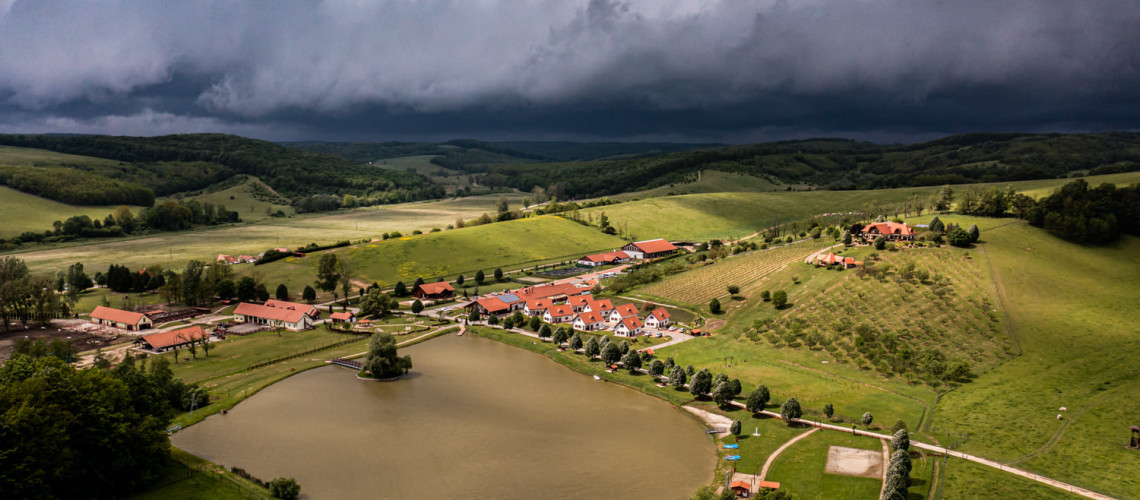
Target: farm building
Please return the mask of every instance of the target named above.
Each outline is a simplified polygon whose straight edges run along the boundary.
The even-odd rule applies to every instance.
[[[224,264],[234,264],[238,263],[237,259],[229,255],[221,254],[216,258],[216,262]]]
[[[510,306],[497,297],[488,297],[471,302],[465,306],[465,308],[477,310],[482,315],[495,315],[497,316],[506,314],[511,311]]]
[[[829,252],[828,254],[817,259],[817,265],[822,266],[827,266],[838,265],[847,268],[854,268],[863,263],[861,261],[857,261],[851,257],[843,257]]]
[[[554,324],[559,323],[572,322],[575,316],[575,312],[572,306],[568,304],[550,306],[543,315],[543,320],[548,323]]]
[[[454,289],[450,283],[441,281],[434,283],[426,283],[416,286],[413,291],[413,296],[418,299],[423,300],[432,300],[453,298],[454,293]]]
[[[266,301],[264,305],[268,307],[273,307],[294,310],[303,311],[314,319],[319,319],[320,315],[320,311],[316,306],[272,299]]]
[[[632,304],[623,304],[618,306],[609,314],[609,322],[619,322],[623,319],[631,316],[636,318],[638,311],[636,306]]]
[[[605,329],[605,317],[600,313],[587,311],[577,314],[573,321],[573,328],[577,330],[586,331],[593,331]]]
[[[354,313],[350,311],[344,311],[340,312],[332,313],[329,317],[332,323],[353,323],[356,321],[356,317]]]
[[[649,313],[649,315],[644,319],[645,326],[652,328],[664,328],[669,326],[670,322],[670,315],[664,308],[660,307]]]
[[[535,316],[544,314],[546,310],[551,306],[551,301],[547,299],[533,299],[525,302],[524,313],[530,316]]]
[[[234,309],[234,319],[238,322],[265,325],[275,328],[279,327],[296,331],[308,329],[312,326],[313,318],[304,310],[275,307],[249,303],[241,303]]]
[[[632,242],[623,247],[622,251],[627,254],[630,258],[639,259],[649,259],[663,257],[670,255],[677,250],[677,247],[663,239],[656,239],[637,242]]]
[[[614,328],[615,334],[630,337],[635,336],[641,333],[643,325],[640,319],[638,319],[636,315],[624,317]]]
[[[258,258],[254,256],[250,255],[240,255],[236,257],[237,263],[253,263],[257,262]]]
[[[592,301],[588,303],[586,308],[582,311],[587,312],[596,312],[600,314],[604,317],[609,315],[614,309],[614,307],[609,299],[602,299],[600,300]]]
[[[172,349],[182,347],[192,342],[208,338],[208,334],[199,326],[185,328],[147,335],[142,337],[138,342],[142,347],[154,352],[165,352]]]
[[[630,256],[623,251],[617,251],[588,255],[581,258],[577,261],[579,265],[593,267],[604,265],[620,263],[629,260]]]
[[[886,222],[870,223],[862,229],[861,234],[865,240],[872,239],[880,235],[889,240],[915,240],[915,232],[905,223]]]
[[[101,306],[97,306],[90,316],[91,320],[97,324],[135,331],[153,327],[153,321],[144,314]]]
[[[516,294],[510,293],[506,293],[497,296],[501,301],[507,304],[512,312],[523,309],[525,306],[526,302]]]
[[[590,288],[580,288],[572,284],[565,284],[534,286],[529,286],[515,290],[514,294],[523,299],[528,301],[534,299],[549,299],[554,302],[562,301],[569,297],[586,294],[590,292]]]

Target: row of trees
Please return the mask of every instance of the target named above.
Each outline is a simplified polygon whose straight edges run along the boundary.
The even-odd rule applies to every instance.
[[[1114,241],[1124,234],[1140,235],[1140,185],[1118,188],[1109,182],[1092,189],[1084,179],[1079,179],[1067,184],[1051,195],[1040,200],[1023,216],[1032,225],[1043,228],[1060,238],[1079,243],[1105,244]]]
[[[187,202],[166,201],[151,207],[142,208],[136,217],[128,206],[118,206],[103,219],[93,219],[86,215],[76,215],[61,221],[55,221],[52,228],[41,233],[29,231],[8,239],[0,239],[0,249],[30,242],[50,242],[68,241],[78,238],[93,238],[116,237],[132,234],[142,234],[153,231],[169,231],[184,230],[196,225],[213,225],[240,221],[239,213],[227,210],[225,206],[191,200]]]

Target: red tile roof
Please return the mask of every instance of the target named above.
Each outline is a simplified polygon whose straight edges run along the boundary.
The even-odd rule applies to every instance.
[[[315,316],[319,315],[319,310],[313,305],[297,303],[273,299],[270,299],[265,302],[264,306],[292,310],[303,311],[311,316]]]
[[[551,301],[547,299],[534,299],[526,301],[526,308],[533,311],[536,310],[544,310],[550,307]]]
[[[643,326],[642,321],[636,316],[626,316],[628,317],[623,317],[620,323],[625,325],[630,331]]]
[[[604,299],[600,300],[592,301],[588,304],[592,311],[603,312],[608,312],[613,310],[614,308],[610,300],[608,299]]]
[[[509,310],[509,305],[505,303],[497,297],[487,297],[489,298],[480,299],[474,302],[481,306],[487,311],[492,313]]]
[[[891,234],[910,235],[914,233],[906,223],[884,222],[880,222],[878,223],[871,223],[862,229],[862,233],[872,233],[871,229],[875,229],[875,232],[879,234]]]
[[[445,282],[425,283],[417,286],[417,288],[426,294],[431,295],[439,294],[448,291],[454,291],[454,289],[449,282],[443,281]]]
[[[204,338],[208,335],[200,326],[195,326],[176,330],[142,336],[142,340],[151,346],[151,348],[158,349],[189,342],[189,341]]]
[[[601,323],[604,322],[604,318],[602,314],[594,311],[584,312],[578,314],[577,318],[581,318],[584,323],[589,324]]]
[[[646,253],[654,253],[672,251],[678,248],[666,240],[662,239],[656,239],[631,243],[637,248]]]
[[[638,310],[636,306],[628,303],[617,306],[616,310],[622,317],[635,316],[638,314]]]
[[[548,313],[553,317],[559,317],[570,316],[575,315],[571,305],[567,304],[561,304],[552,306],[548,309]]]
[[[655,317],[660,320],[671,318],[669,314],[663,307],[659,307],[651,312],[649,315]]]
[[[758,481],[757,484],[758,487],[774,489],[780,489],[780,483],[772,481]]]
[[[590,292],[588,288],[579,288],[573,284],[565,283],[563,284],[536,286],[530,286],[518,289],[514,293],[525,300],[539,299],[562,295],[572,296]]]
[[[330,315],[330,319],[339,320],[349,320],[353,317],[353,313],[345,311],[343,312],[335,312]]]
[[[235,309],[233,314],[237,315],[250,316],[260,318],[291,323],[300,323],[307,312],[294,309],[280,308],[242,302]]]
[[[629,259],[629,255],[622,251],[617,251],[588,255],[580,259],[585,261],[606,263],[621,259]]]
[[[735,481],[730,484],[730,489],[742,488],[747,490],[751,490],[751,486],[748,482],[742,481]]]
[[[843,262],[843,258],[839,256],[834,253],[829,253],[818,260],[819,262],[826,265],[834,264],[838,264]]]
[[[101,306],[97,306],[90,316],[93,319],[100,319],[118,323],[122,323],[132,325],[138,325],[141,320],[146,316],[140,313],[122,310]]]
[[[591,295],[580,295],[568,298],[568,303],[573,306],[582,306],[589,305],[593,300]]]

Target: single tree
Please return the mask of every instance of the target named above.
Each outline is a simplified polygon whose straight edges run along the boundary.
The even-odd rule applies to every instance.
[[[864,426],[867,427],[873,422],[873,417],[870,411],[864,413],[861,420]]]
[[[411,306],[411,310],[413,314],[418,314],[424,310],[424,305],[419,299],[415,299]]]
[[[223,300],[230,300],[235,296],[236,290],[236,286],[233,280],[226,279],[219,282],[216,286],[216,293],[219,298]]]
[[[877,250],[884,250],[886,247],[886,241],[883,236],[877,236],[873,241],[874,248]]]
[[[844,245],[849,246],[852,244],[853,240],[852,235],[850,231],[844,231],[841,238],[841,241]]]
[[[473,307],[468,315],[468,322],[477,322],[481,320],[481,315],[478,308]]]
[[[679,366],[674,366],[669,375],[669,384],[674,387],[677,388],[683,387],[685,385],[687,377],[683,369]]]
[[[623,341],[618,347],[620,352],[623,356],[627,354],[630,350],[630,347],[628,342],[627,341]]]
[[[252,277],[246,276],[240,279],[237,284],[237,299],[242,302],[252,302],[256,300],[257,296],[257,283]]]
[[[735,438],[739,438],[742,430],[742,422],[739,420],[734,420],[730,427],[730,431],[734,436]]]
[[[341,269],[336,254],[330,253],[326,253],[321,256],[318,265],[317,279],[316,284],[317,288],[329,293],[334,293],[341,279]]]
[[[302,299],[308,302],[316,301],[316,290],[311,286],[307,285],[304,289],[302,293]]]
[[[660,360],[653,360],[649,365],[648,371],[651,376],[655,377],[659,377],[663,375],[665,371],[665,364]]]
[[[787,425],[790,425],[799,419],[802,415],[802,410],[798,401],[794,398],[788,398],[781,407],[781,417]]]
[[[721,407],[726,407],[733,398],[732,389],[729,383],[723,381],[716,384],[715,385],[712,391],[712,396],[717,405]]]
[[[891,448],[893,451],[904,450],[909,450],[910,443],[908,431],[904,428],[899,430],[893,434],[891,441]]]
[[[977,242],[980,237],[980,231],[975,223],[968,228],[966,232],[970,237],[970,242],[972,243]]]
[[[939,219],[940,218],[936,216],[931,219],[928,225],[928,229],[932,232],[937,233],[941,233],[945,231],[945,224]]]
[[[569,337],[569,333],[565,327],[559,327],[554,333],[553,337],[553,341],[556,345],[560,346],[567,341]]]
[[[892,434],[902,429],[907,429],[906,423],[899,418],[891,428]]]
[[[378,318],[387,314],[390,309],[397,305],[393,299],[388,295],[382,292],[379,288],[369,290],[361,300],[359,306],[361,316],[373,316]]]
[[[291,500],[297,498],[301,488],[294,478],[290,477],[279,477],[269,482],[268,487],[272,495],[276,498],[286,500]]]
[[[687,376],[691,379],[695,374],[696,372],[694,366],[690,364],[686,367],[685,371]]]
[[[784,307],[787,303],[787,293],[782,290],[778,290],[772,294],[771,298],[773,305],[776,309],[780,309]]]
[[[485,275],[483,271],[482,270],[478,270],[475,275],[475,281],[477,285],[482,285],[485,279]]]
[[[394,287],[394,294],[398,297],[402,297],[407,295],[408,291],[406,285],[402,281],[398,281]]]
[[[740,290],[739,286],[733,285],[728,285],[727,288],[728,293],[732,296],[736,296],[739,292]]]
[[[488,325],[493,326],[499,325],[500,321],[497,315],[488,315],[488,317],[487,321]]]
[[[542,319],[537,316],[533,316],[529,321],[528,326],[531,331],[538,331],[542,324]]]
[[[722,311],[720,302],[717,298],[713,298],[709,304],[709,309],[712,314],[720,314]]]
[[[275,296],[277,300],[286,301],[289,297],[287,288],[285,284],[279,284],[275,291]]]
[[[742,392],[743,388],[741,383],[739,379],[736,378],[729,381],[730,386],[733,392],[733,397],[739,396]]]
[[[621,359],[624,367],[629,370],[631,374],[636,373],[642,366],[642,362],[640,354],[636,351],[631,350]]]
[[[462,286],[466,278],[461,274],[459,274],[455,282],[458,285]]]
[[[600,347],[595,337],[591,337],[585,345],[584,352],[588,359],[592,359],[600,354]]]
[[[767,386],[761,385],[751,393],[746,401],[746,409],[754,414],[764,410],[770,398]]]
[[[264,284],[258,284],[256,288],[256,294],[258,302],[265,302],[269,300],[270,296],[269,292]]]
[[[583,347],[583,342],[580,335],[578,333],[574,333],[569,339],[568,344],[570,348],[576,351]]]
[[[970,234],[965,230],[960,227],[956,227],[948,233],[946,237],[949,244],[956,247],[969,247],[973,240]]]
[[[601,353],[601,359],[607,366],[617,363],[621,358],[621,354],[620,350],[616,344],[611,342],[606,344]]]
[[[824,414],[826,418],[830,421],[832,417],[834,414],[834,409],[832,404],[826,404],[824,408]]]
[[[501,268],[496,268],[494,271],[493,275],[495,280],[498,281],[502,281],[503,279],[503,272]]]
[[[665,372],[671,372],[675,365],[675,360],[671,357],[667,357],[664,362],[664,366]]]
[[[712,375],[707,369],[703,369],[694,375],[690,384],[690,393],[694,396],[698,398],[709,394],[712,389]]]
[[[771,292],[767,290],[765,290],[761,292],[760,296],[762,300],[766,302],[770,300],[771,296]]]

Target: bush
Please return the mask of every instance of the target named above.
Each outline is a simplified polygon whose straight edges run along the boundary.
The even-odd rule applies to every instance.
[[[721,305],[718,299],[714,298],[710,301],[709,307],[711,314],[720,314],[722,311]]]
[[[779,309],[784,307],[787,303],[787,294],[784,290],[780,290],[775,292],[771,296],[771,300],[775,308]]]
[[[301,488],[294,478],[290,477],[280,477],[270,481],[268,486],[270,491],[273,496],[280,499],[289,500],[296,498],[299,494]]]

